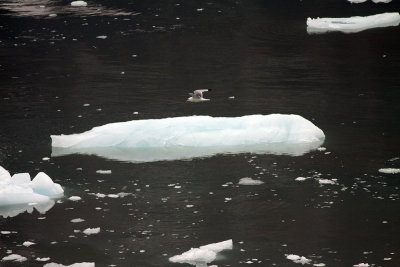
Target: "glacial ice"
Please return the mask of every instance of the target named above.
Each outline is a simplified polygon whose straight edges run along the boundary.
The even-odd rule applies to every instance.
[[[224,241],[210,244],[202,246],[198,248],[191,248],[190,250],[183,253],[169,258],[170,261],[176,263],[185,263],[197,266],[205,266],[216,259],[216,254],[224,250],[232,249],[233,244],[232,239]]]
[[[320,146],[323,142],[325,137],[323,131],[317,127],[311,122],[298,115],[271,114],[273,115],[252,115],[231,118],[223,117],[198,116],[178,117],[160,119],[138,120],[106,124],[92,129],[84,133],[67,135],[52,135],[52,156],[60,156],[73,153],[92,154],[115,160],[137,162],[147,162],[165,160],[190,159],[189,158],[210,156],[221,153],[248,153],[301,155]]]
[[[357,16],[345,18],[307,18],[307,33],[325,33],[331,31],[340,31],[346,33],[354,33],[362,31],[368,29],[381,27],[398,26],[400,23],[400,14],[397,12],[390,13],[385,13],[374,15],[362,17],[363,16]]]
[[[250,178],[251,177],[243,177],[245,178],[241,178],[238,183],[240,185],[260,185],[264,183],[263,181]]]
[[[10,173],[2,167],[0,165],[0,216],[7,217],[13,217],[24,211],[32,212],[34,206],[39,212],[44,213],[54,205],[52,198],[56,198],[62,196],[64,191],[60,185],[53,182],[51,178],[42,172],[39,172],[32,181],[28,173],[21,173],[15,174],[11,177]]]

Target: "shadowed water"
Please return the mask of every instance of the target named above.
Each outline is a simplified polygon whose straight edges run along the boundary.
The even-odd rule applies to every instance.
[[[88,7],[71,8],[70,1],[1,1],[0,9],[0,165],[12,173],[43,171],[65,188],[64,197],[41,209],[33,205],[0,210],[0,259],[12,253],[28,258],[24,263],[0,262],[9,266],[44,266],[37,258],[50,258],[47,262],[70,264],[81,262],[95,262],[97,266],[186,266],[167,261],[170,257],[203,245],[233,239],[233,249],[221,252],[213,263],[219,266],[242,266],[249,262],[256,266],[299,266],[285,257],[290,254],[304,256],[314,264],[323,263],[327,266],[350,266],[361,263],[380,266],[399,266],[399,174],[379,173],[380,168],[400,168],[399,114],[400,66],[399,27],[378,28],[350,34],[336,33],[308,35],[306,18],[363,16],[400,10],[399,2],[353,4],[338,0],[316,1],[226,1],[210,2],[188,1],[88,1]],[[81,133],[98,126],[114,122],[198,115],[237,117],[247,114],[299,114],[317,125],[325,134],[324,148],[296,156],[291,155],[236,153],[180,160],[134,163],[125,158],[108,159],[91,155],[66,155],[52,158],[50,135]],[[210,88],[206,103],[185,103],[188,93],[200,88]],[[265,182],[256,186],[237,185],[244,176]],[[83,234],[85,229],[99,227],[101,232],[91,235]],[[81,196],[81,201],[68,200],[72,196]],[[28,247],[22,245],[26,240],[36,244]],[[296,181],[297,176],[308,179]]]

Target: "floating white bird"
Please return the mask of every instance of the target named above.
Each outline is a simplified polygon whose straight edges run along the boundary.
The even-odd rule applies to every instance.
[[[192,96],[187,99],[188,102],[201,102],[210,101],[210,99],[203,98],[203,92],[211,91],[211,89],[199,89],[197,90],[196,90],[192,93],[190,93],[188,94]]]

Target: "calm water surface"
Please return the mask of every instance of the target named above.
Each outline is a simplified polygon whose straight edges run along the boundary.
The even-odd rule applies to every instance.
[[[13,217],[0,217],[0,230],[12,232],[0,235],[0,258],[14,252],[27,258],[23,263],[1,262],[5,266],[43,266],[34,259],[48,257],[56,263],[96,262],[96,266],[186,266],[169,262],[168,258],[198,246],[233,238],[233,250],[224,252],[214,263],[220,266],[243,266],[250,261],[257,266],[297,266],[284,255],[296,254],[312,260],[311,264],[323,263],[327,266],[350,266],[361,263],[377,266],[400,266],[400,223],[399,174],[381,174],[378,169],[387,167],[400,168],[400,104],[400,27],[373,29],[354,34],[335,33],[309,36],[306,30],[306,17],[342,17],[400,11],[400,1],[384,4],[365,3],[357,5],[338,0],[266,1],[89,1],[87,8],[70,8],[70,1],[35,0],[25,4],[21,1],[4,0],[0,4],[0,164],[12,173],[28,172],[33,176],[42,170],[65,188],[65,197],[45,212],[23,212]],[[273,113],[298,114],[310,120],[324,131],[326,151],[313,151],[301,156],[240,154],[224,155],[180,161],[164,161],[148,163],[120,162],[94,156],[76,155],[51,157],[51,135],[78,133],[110,122],[194,115],[229,116]],[[199,88],[212,88],[207,95],[212,101],[200,104],[185,103],[187,93]],[[241,177],[251,177],[265,182],[258,186],[237,186]],[[79,231],[100,226],[100,234],[87,236]],[[127,193],[123,198],[97,197],[91,193],[116,194]],[[338,180],[334,185],[319,185],[318,178]],[[76,202],[67,200],[71,196],[80,196],[83,200]],[[37,243],[29,248],[21,245],[27,240]],[[299,176],[311,178],[303,182],[294,181]],[[111,170],[111,174],[100,174],[97,170]],[[71,223],[76,218],[85,219],[80,223]]]

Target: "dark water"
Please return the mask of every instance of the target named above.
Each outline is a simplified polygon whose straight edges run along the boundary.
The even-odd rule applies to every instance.
[[[50,257],[49,262],[68,264],[86,261],[101,266],[186,266],[169,262],[168,258],[200,245],[233,239],[233,250],[224,252],[214,263],[220,266],[244,266],[249,261],[258,266],[297,266],[284,255],[296,254],[329,266],[350,266],[361,263],[377,266],[400,266],[400,223],[399,174],[381,174],[378,169],[387,167],[400,168],[400,123],[400,47],[400,27],[373,29],[354,34],[333,33],[321,35],[307,35],[306,17],[342,17],[400,11],[400,2],[395,0],[388,4],[365,3],[357,5],[338,0],[268,1],[88,1],[88,8],[71,8],[68,1],[7,1],[0,2],[0,164],[12,173],[44,171],[65,188],[65,196],[43,215],[36,211],[0,219],[0,230],[13,232],[0,235],[0,258],[14,252],[28,258],[15,266],[43,266],[36,258]],[[79,133],[110,122],[192,115],[233,116],[273,113],[298,114],[310,120],[324,131],[326,151],[314,151],[298,157],[283,155],[223,155],[189,160],[142,163],[119,162],[93,156],[73,155],[43,159],[51,156],[51,134]],[[186,104],[187,93],[198,88],[212,88],[210,103]],[[241,177],[251,177],[266,182],[258,186],[236,186]],[[116,194],[121,192],[132,193],[122,198],[99,198],[89,193]],[[101,227],[100,234],[86,236],[81,231],[90,227]],[[320,185],[315,178],[338,179],[335,185]],[[302,183],[294,180],[299,176],[312,177]],[[67,200],[71,196],[80,196],[83,200],[76,202]],[[30,247],[20,246],[27,240],[37,243]],[[98,174],[96,170],[111,170],[112,174]],[[75,218],[85,219],[80,223],[70,223]],[[14,266],[9,262],[0,262],[2,266]]]

